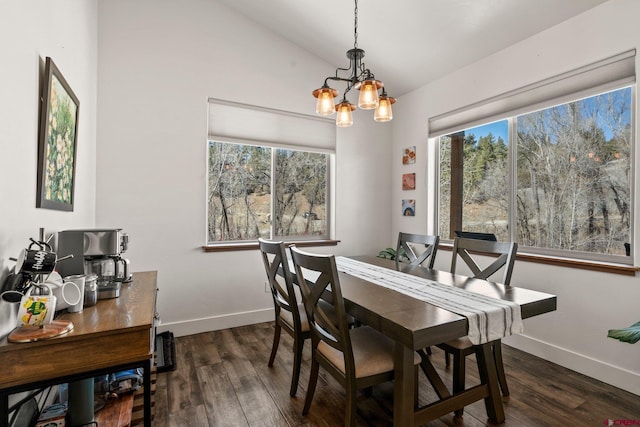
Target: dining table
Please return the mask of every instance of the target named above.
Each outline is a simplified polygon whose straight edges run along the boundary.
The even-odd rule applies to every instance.
[[[476,353],[480,380],[480,384],[451,394],[427,356],[422,358],[421,366],[438,397],[437,401],[415,407],[414,394],[415,387],[414,358],[415,351],[466,336],[469,326],[467,317],[439,307],[423,299],[419,299],[385,286],[381,286],[372,280],[347,273],[338,268],[340,284],[347,312],[361,323],[370,326],[394,340],[394,365],[393,426],[413,426],[425,424],[479,400],[484,400],[488,418],[498,424],[506,421],[490,342],[479,344]],[[463,289],[472,293],[515,303],[520,307],[522,320],[556,310],[557,300],[555,295],[514,286],[507,286],[486,280],[473,278],[462,275],[401,263],[396,271],[395,261],[373,256],[349,256],[348,259],[358,261],[379,271],[380,267],[418,277],[449,287]],[[512,282],[517,282],[517,275]]]

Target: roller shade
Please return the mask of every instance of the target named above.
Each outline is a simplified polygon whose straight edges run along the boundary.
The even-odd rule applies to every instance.
[[[589,65],[497,96],[429,119],[429,137],[435,137],[452,133],[479,125],[496,121],[560,104],[570,102],[590,96],[624,87],[635,83],[635,59],[636,51],[634,49]]]
[[[208,132],[209,139],[226,138],[254,141],[262,145],[292,146],[323,150],[335,151],[336,139],[336,128],[333,120],[307,115],[214,99],[209,99]]]

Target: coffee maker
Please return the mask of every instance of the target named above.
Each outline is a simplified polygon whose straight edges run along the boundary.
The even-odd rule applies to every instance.
[[[119,298],[122,282],[131,282],[130,264],[129,260],[121,256],[128,249],[129,239],[128,234],[119,229],[86,229],[84,230],[65,230],[58,233],[57,246],[57,253],[67,255],[72,254],[73,258],[61,263],[58,268],[58,272],[64,277],[77,274],[96,275],[97,279],[98,299]]]

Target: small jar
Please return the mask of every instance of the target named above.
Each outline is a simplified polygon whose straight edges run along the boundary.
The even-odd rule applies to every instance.
[[[98,299],[97,284],[97,276],[98,275],[94,274],[87,275],[85,280],[84,295],[84,307],[92,306],[96,304]]]

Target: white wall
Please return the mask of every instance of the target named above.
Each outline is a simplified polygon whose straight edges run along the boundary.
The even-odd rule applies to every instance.
[[[27,246],[29,237],[37,238],[40,227],[53,231],[75,227],[92,227],[95,219],[95,154],[96,132],[97,16],[97,1],[66,2],[43,0],[17,1],[2,0],[0,4],[0,54],[2,58],[0,69],[0,188],[0,282],[15,264],[7,258],[18,256],[20,250]],[[80,101],[77,152],[77,162],[74,212],[65,212],[36,208],[36,182],[40,86],[44,71],[44,63],[47,56],[51,57]]]
[[[416,208],[420,215],[426,208],[426,166],[428,118],[456,109],[631,49],[640,47],[640,30],[636,22],[640,13],[640,3],[636,0],[612,0],[585,13],[406,95],[397,103],[393,129],[393,153],[392,178],[398,180],[407,168],[402,166],[400,160],[401,148],[414,144],[418,146],[417,186],[416,193],[421,195]],[[640,395],[640,348],[607,338],[607,329],[625,327],[639,321],[640,282],[638,278],[517,261],[512,280],[514,285],[556,294],[558,298],[558,311],[525,321],[525,334],[504,341],[509,344]],[[389,242],[393,242],[399,230],[422,232],[428,231],[425,218],[402,218],[395,209]],[[450,252],[440,251],[435,268],[449,269]],[[404,195],[393,185],[391,203],[395,206]],[[636,225],[640,223],[639,205],[636,198],[634,207]],[[636,189],[640,188],[640,181],[636,173]],[[636,70],[640,70],[640,61],[636,58]],[[636,165],[639,159],[640,150],[636,150]],[[635,257],[640,256],[636,242]],[[636,104],[636,124],[638,116]]]
[[[273,309],[270,294],[265,293],[265,274],[257,250],[220,253],[204,253],[201,248],[205,241],[205,198],[207,118],[207,98],[211,97],[284,110],[314,114],[315,101],[311,94],[334,69],[289,42],[257,26],[214,0],[136,0],[108,0],[99,2],[98,146],[96,226],[125,228],[131,239],[129,256],[134,271],[158,270],[159,289],[158,306],[164,327],[180,335],[273,319]],[[336,238],[342,241],[337,247],[313,248],[309,251],[349,254],[375,253],[386,243],[391,221],[388,205],[390,185],[391,126],[373,122],[372,114],[355,114],[354,127],[338,130],[336,159],[337,165]]]

